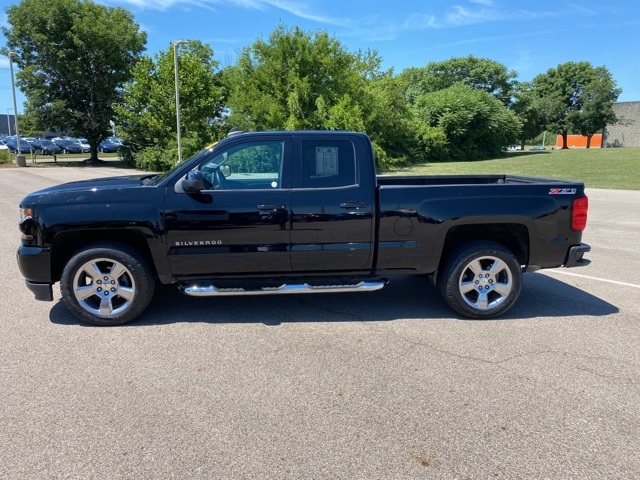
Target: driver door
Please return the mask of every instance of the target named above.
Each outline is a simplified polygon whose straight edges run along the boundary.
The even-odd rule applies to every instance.
[[[238,141],[206,159],[199,167],[205,177],[205,189],[197,194],[173,192],[167,197],[166,212],[168,256],[173,275],[180,277],[209,277],[234,274],[244,274],[287,273],[291,271],[290,252],[290,212],[291,190],[288,180],[290,176],[290,139],[271,136],[263,140],[247,142]]]

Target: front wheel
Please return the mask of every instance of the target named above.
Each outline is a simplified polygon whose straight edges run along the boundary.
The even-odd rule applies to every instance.
[[[63,298],[73,313],[81,320],[91,324],[105,326],[119,325],[131,321],[143,312],[150,302],[155,288],[155,279],[145,261],[135,250],[123,244],[109,242],[91,245],[81,250],[69,260],[64,269],[61,280],[61,291]]]
[[[438,275],[438,285],[442,294],[449,305],[458,313],[468,318],[481,319],[495,318],[503,314],[514,305],[520,294],[522,283],[522,269],[514,254],[507,248],[499,244],[491,242],[479,242],[469,244],[454,252],[444,266],[442,273]]]

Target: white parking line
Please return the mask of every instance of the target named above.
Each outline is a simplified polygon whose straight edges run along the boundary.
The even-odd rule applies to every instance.
[[[573,273],[568,272],[560,270],[545,270],[545,273],[554,273],[558,274],[571,276],[593,280],[609,283],[636,288],[640,288],[640,285],[601,278],[584,275]]]

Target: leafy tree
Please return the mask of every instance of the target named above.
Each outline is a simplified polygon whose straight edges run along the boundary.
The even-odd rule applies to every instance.
[[[173,45],[153,58],[145,56],[132,69],[133,80],[125,85],[122,104],[115,108],[122,135],[140,149],[134,156],[141,167],[157,170],[167,169],[177,161],[177,145],[174,60]],[[217,62],[213,57],[213,49],[198,41],[191,41],[179,48],[179,80],[182,148],[185,158],[222,135],[220,125],[223,113],[223,94]]]
[[[591,140],[594,134],[601,132],[608,123],[615,123],[618,119],[613,109],[613,105],[622,91],[616,87],[611,75],[605,67],[598,67],[594,69],[594,76],[589,84],[584,87],[583,94],[584,101],[583,106],[578,115],[575,116],[573,122],[574,128],[587,138],[587,148],[591,147]]]
[[[324,32],[308,34],[297,27],[288,31],[282,24],[270,34],[268,41],[259,38],[250,46],[243,49],[236,64],[225,71],[225,82],[229,90],[228,105],[231,110],[228,123],[247,130],[300,129],[318,129],[327,128],[331,118],[332,128],[362,129],[360,108],[354,97],[361,89],[359,83],[358,60],[356,56],[346,51],[341,43]]]
[[[289,29],[281,25],[272,32],[267,40],[259,39],[242,51],[236,64],[224,70],[224,80],[228,90],[229,124],[248,130],[340,129],[366,132],[371,136],[380,166],[406,161],[409,151],[408,144],[404,141],[411,126],[409,110],[391,70],[381,71],[381,60],[375,51],[351,53],[336,39],[323,31],[308,34],[297,27]]]
[[[508,109],[497,99],[486,91],[475,89],[467,85],[459,83],[448,88],[419,96],[413,111],[426,128],[443,132],[446,137],[446,150],[448,158],[455,160],[474,160],[499,156],[503,146],[515,142],[520,132],[520,121],[514,112]]]
[[[445,89],[457,83],[463,83],[473,88],[485,91],[497,98],[505,105],[510,105],[516,83],[517,73],[498,62],[489,59],[479,58],[471,55],[466,57],[459,57],[439,62],[430,62],[423,68],[409,68],[402,72],[401,77],[404,83],[407,99],[412,105],[421,94]]]
[[[36,119],[40,127],[54,127],[88,139],[91,146],[91,161],[98,161],[97,150],[99,142],[109,134],[109,122],[113,117],[113,105],[120,100],[120,87],[130,79],[130,68],[138,59],[146,44],[146,34],[140,31],[131,14],[123,8],[112,8],[85,0],[24,0],[6,9],[8,26],[2,28],[9,49],[17,53],[16,61],[21,70],[17,73],[17,83],[28,99],[26,108]]]
[[[574,129],[588,136],[603,128],[607,122],[615,119],[612,107],[620,92],[607,69],[603,67],[594,67],[588,62],[567,62],[534,78],[533,83],[536,94],[540,100],[541,111],[548,129],[563,136],[563,148],[567,148],[567,134]]]
[[[522,125],[519,138],[521,146],[523,150],[526,142],[538,136],[544,130],[544,124],[542,110],[540,104],[540,100],[536,95],[530,82],[519,83],[514,92],[514,96],[515,100],[511,107],[520,120]]]

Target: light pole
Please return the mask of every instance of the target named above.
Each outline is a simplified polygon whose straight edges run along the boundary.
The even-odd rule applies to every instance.
[[[179,45],[183,45],[188,42],[185,40],[179,40],[174,42],[174,61],[175,83],[176,107],[177,129],[178,157],[178,163],[182,163],[181,138],[181,130],[180,111],[179,88],[178,65],[178,49]]]
[[[8,131],[8,135],[11,136],[11,128],[10,115],[9,111],[13,109],[9,108],[7,108],[7,115]]]
[[[19,129],[18,122],[18,115],[16,99],[14,78],[12,56],[18,56],[16,52],[10,51],[8,55],[10,67],[11,83],[12,87],[14,110],[14,114],[16,134],[17,144],[17,156],[21,155],[21,149]]]

